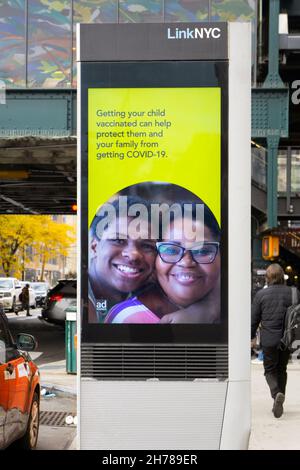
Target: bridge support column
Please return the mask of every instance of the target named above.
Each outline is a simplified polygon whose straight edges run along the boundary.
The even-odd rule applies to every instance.
[[[278,157],[279,137],[268,137],[267,140],[267,224],[269,228],[277,227],[277,219],[278,211],[277,202],[278,184]]]

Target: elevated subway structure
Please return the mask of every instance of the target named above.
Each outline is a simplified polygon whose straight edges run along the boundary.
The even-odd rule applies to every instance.
[[[72,207],[76,202],[76,130],[74,124],[76,116],[74,92],[57,90],[47,91],[7,90],[5,94],[5,103],[0,106],[0,207],[1,213],[14,214],[74,214]]]

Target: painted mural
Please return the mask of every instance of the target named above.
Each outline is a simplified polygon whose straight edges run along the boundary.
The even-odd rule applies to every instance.
[[[93,23],[163,22],[216,21],[241,21],[254,20],[256,0],[4,0],[0,0],[0,79],[8,88],[69,88],[76,85],[75,36],[76,22]],[[26,35],[26,7],[28,12],[28,29]]]

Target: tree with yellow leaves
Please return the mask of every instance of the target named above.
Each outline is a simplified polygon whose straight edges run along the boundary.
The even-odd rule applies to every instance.
[[[66,255],[69,247],[74,243],[75,237],[73,228],[69,225],[56,222],[49,215],[0,215],[0,267],[6,277],[13,276],[20,277],[22,270],[24,273],[25,264],[28,260],[28,247],[32,247],[33,256],[41,260],[41,279],[43,279],[45,264],[53,257]]]
[[[20,259],[20,254],[23,247],[28,246],[33,242],[34,233],[26,215],[0,215],[0,261],[2,270],[7,277],[15,274],[19,274],[21,266]]]
[[[43,216],[43,225],[40,225],[38,237],[34,244],[35,252],[41,259],[41,280],[43,280],[46,263],[52,258],[59,256],[66,256],[69,248],[75,240],[73,228],[71,226],[53,221],[50,216]]]

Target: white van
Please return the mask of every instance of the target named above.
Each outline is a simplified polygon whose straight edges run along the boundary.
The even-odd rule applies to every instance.
[[[1,302],[5,310],[9,310],[13,312],[17,311],[17,306],[20,302],[19,301],[19,295],[21,291],[21,285],[19,280],[15,278],[11,277],[2,277],[0,280],[0,296]]]

